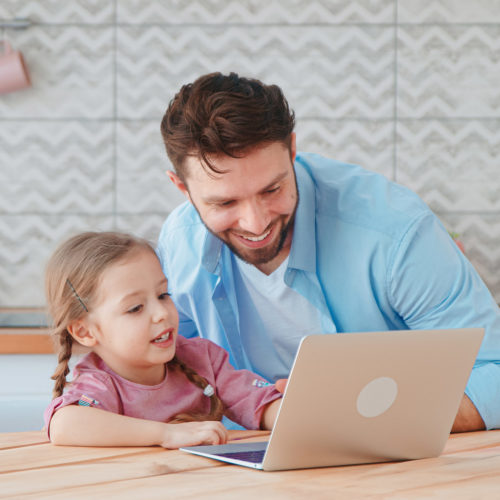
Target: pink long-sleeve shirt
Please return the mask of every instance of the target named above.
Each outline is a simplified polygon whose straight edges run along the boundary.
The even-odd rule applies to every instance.
[[[63,395],[54,399],[46,410],[44,416],[47,430],[53,414],[59,409],[70,404],[86,404],[115,413],[150,420],[166,422],[179,413],[208,413],[210,409],[210,399],[179,370],[167,368],[165,378],[160,384],[151,386],[131,382],[116,374],[93,352],[81,359],[74,368],[74,380],[67,387]],[[282,395],[272,385],[267,385],[263,379],[249,371],[234,369],[228,360],[228,353],[211,341],[200,338],[187,339],[178,335],[176,347],[176,356],[203,377],[215,388],[219,397],[225,405],[225,415],[247,429],[259,429],[264,406]]]

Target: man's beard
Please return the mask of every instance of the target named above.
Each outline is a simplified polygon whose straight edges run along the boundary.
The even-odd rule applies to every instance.
[[[221,236],[221,233],[217,233],[210,229],[202,218],[196,206],[193,204],[198,213],[200,219],[210,233],[226,244],[231,251],[242,260],[253,265],[259,265],[267,263],[271,261],[278,256],[284,245],[290,232],[293,228],[299,199],[298,190],[297,191],[297,200],[291,216],[287,222],[283,224],[277,242],[264,248],[252,249],[241,249],[237,247],[227,239]],[[278,220],[284,221],[287,216],[282,216],[272,223],[272,225],[278,224]],[[222,233],[222,234],[226,234],[227,230]]]
[[[284,223],[286,216],[282,215],[272,222],[271,226],[276,225],[281,220],[283,225],[276,243],[270,245],[263,248],[252,249],[243,247],[241,250],[229,241],[229,237],[225,238],[224,235],[231,233],[227,229],[221,233],[217,233],[210,229],[203,219],[196,205],[192,203],[198,214],[202,222],[210,233],[226,244],[231,251],[242,260],[253,265],[262,265],[272,261],[275,257],[276,258],[283,248],[288,236],[294,225],[296,213],[299,202],[299,194],[296,175],[292,167],[296,198],[296,202],[288,221]],[[268,229],[262,232],[263,235]]]
[[[282,227],[276,243],[263,248],[253,249],[238,248],[228,240],[213,232],[207,227],[209,231],[224,242],[229,247],[231,251],[241,259],[250,264],[255,265],[265,264],[273,260],[282,250],[288,235],[294,224],[295,219],[296,205],[294,211],[289,219]],[[283,220],[283,215],[280,219]]]

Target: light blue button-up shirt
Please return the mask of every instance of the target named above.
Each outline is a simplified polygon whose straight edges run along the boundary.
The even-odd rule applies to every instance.
[[[452,240],[438,219],[417,195],[379,175],[361,168],[307,153],[298,153],[295,162],[299,199],[285,283],[306,298],[319,310],[323,333],[466,327],[485,327],[486,334],[465,392],[475,405],[488,428],[500,428],[500,310],[480,277]],[[193,206],[186,201],[166,219],[159,238],[158,251],[180,318],[179,333],[188,337],[199,335],[212,340],[227,350],[234,366],[255,371],[242,347],[235,279],[235,259],[228,247],[206,230]]]

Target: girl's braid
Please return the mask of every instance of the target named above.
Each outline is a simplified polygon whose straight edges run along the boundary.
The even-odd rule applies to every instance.
[[[179,422],[209,420],[220,421],[224,413],[224,405],[218,396],[214,387],[214,392],[210,399],[211,406],[209,414],[179,414],[169,421],[173,423]],[[176,356],[168,363],[168,366],[181,370],[190,381],[198,387],[203,390],[209,385],[208,381],[194,370],[188,366]]]
[[[66,377],[70,370],[68,364],[72,354],[72,350],[73,338],[66,329],[55,336],[59,339],[60,343],[58,355],[58,364],[54,373],[51,378],[55,381],[53,392],[53,398],[60,397],[63,393],[64,388],[66,384]]]

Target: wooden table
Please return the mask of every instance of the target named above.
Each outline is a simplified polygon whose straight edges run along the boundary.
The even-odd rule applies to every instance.
[[[192,499],[207,498],[244,500],[248,498],[267,499],[403,499],[428,498],[463,499],[500,498],[500,430],[452,435],[442,455],[437,458],[403,462],[276,472],[264,472],[226,464],[178,451],[165,450],[159,447],[115,448],[58,447],[49,444],[42,432],[0,433],[0,498],[73,499]],[[262,439],[269,433],[246,431],[231,431],[231,439]]]

